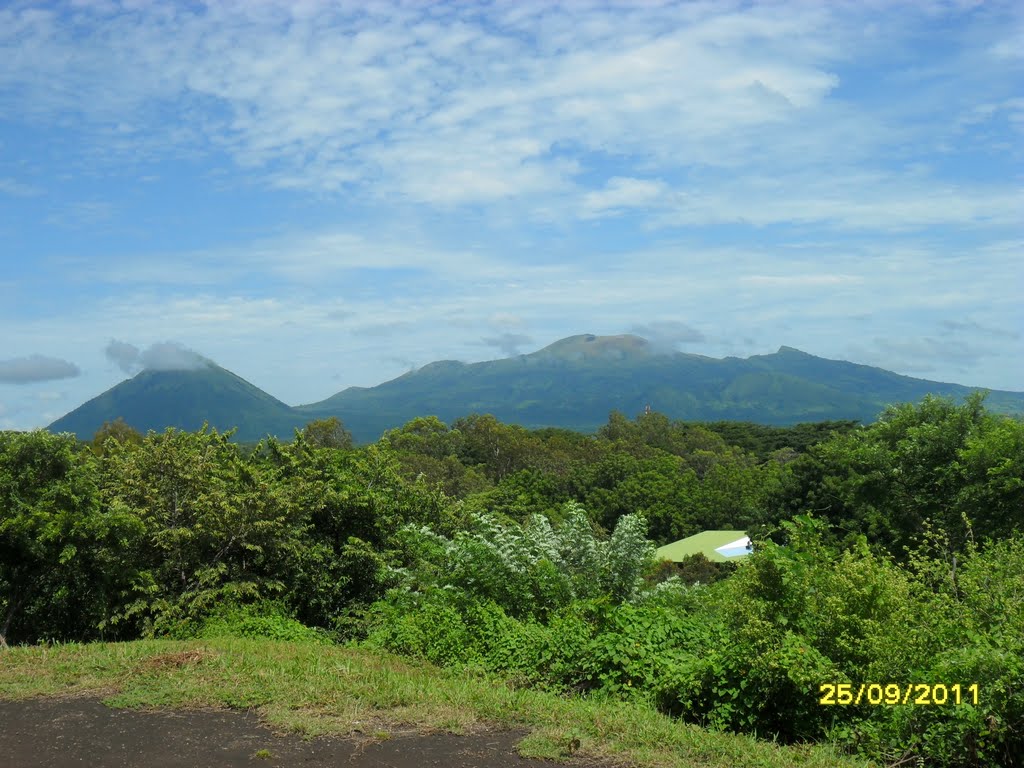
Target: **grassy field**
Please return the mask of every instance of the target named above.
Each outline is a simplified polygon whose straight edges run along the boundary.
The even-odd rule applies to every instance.
[[[226,638],[184,642],[164,641],[12,648],[0,652],[0,698],[15,699],[39,696],[94,695],[117,707],[225,707],[257,710],[272,728],[311,735],[342,734],[384,739],[393,732],[443,730],[466,734],[482,728],[518,728],[529,732],[518,748],[524,756],[565,758],[579,740],[578,755],[651,768],[828,766],[866,765],[844,759],[825,747],[780,747],[745,737],[712,733],[675,722],[642,705],[608,701],[571,699],[548,693],[514,688],[492,679],[452,673],[391,656],[358,649],[312,644]]]

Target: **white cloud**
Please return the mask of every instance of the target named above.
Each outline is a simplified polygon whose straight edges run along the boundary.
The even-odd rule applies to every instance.
[[[704,343],[708,340],[704,333],[685,322],[677,320],[664,320],[644,324],[632,325],[629,332],[645,338],[659,351],[676,351],[680,345],[688,345]]]
[[[137,347],[129,343],[121,341],[115,339],[111,339],[104,351],[107,359],[116,364],[123,373],[130,373],[137,369],[139,359],[140,351]]]
[[[860,172],[823,178],[806,173],[772,178],[750,176],[737,181],[717,182],[666,198],[667,204],[653,218],[662,225],[681,226],[717,224],[731,222],[762,226],[781,224],[822,224],[844,230],[907,231],[939,226],[979,226],[1008,227],[1018,222],[1024,206],[1024,192],[1017,186],[994,184],[938,184],[930,180],[910,178],[898,172]]]
[[[1024,251],[1017,234],[1024,197],[1012,172],[1024,123],[1013,4],[995,2],[974,13],[955,4],[668,2],[373,3],[256,3],[13,5],[0,7],[0,111],[15,130],[0,135],[3,157],[30,159],[0,163],[0,195],[46,194],[11,202],[57,214],[82,242],[57,231],[50,252],[21,247],[72,300],[64,309],[45,303],[20,276],[0,284],[6,300],[0,317],[14,356],[44,349],[68,359],[109,339],[179,339],[292,403],[320,399],[334,383],[369,385],[435,358],[475,359],[585,331],[608,334],[642,326],[715,355],[733,351],[724,340],[750,338],[747,351],[770,351],[783,343],[838,357],[837,339],[942,339],[942,317],[968,318],[989,329],[1024,327],[1019,294]],[[187,237],[133,236],[153,215],[159,229],[167,214],[102,189],[104,182],[134,184],[152,177],[138,197],[233,191],[259,214],[233,212],[226,194],[223,221],[196,220]],[[68,388],[71,398],[95,394],[115,382],[119,370],[100,359]],[[1019,382],[1009,363],[987,354],[972,361],[978,381]],[[136,368],[140,361],[124,348],[112,362]],[[956,338],[969,345],[980,331],[963,327]],[[2,237],[32,230],[4,221]],[[919,347],[945,365],[939,343]],[[187,222],[190,200],[172,214]]]
[[[657,204],[668,192],[667,186],[661,181],[632,178],[612,177],[606,184],[604,189],[587,193],[583,196],[582,207],[583,218],[594,218],[602,215],[615,214],[626,208],[649,207]]]
[[[210,365],[210,361],[194,351],[176,342],[161,342],[152,345],[140,353],[140,363],[144,369],[162,371],[185,370],[196,370]]]
[[[995,58],[1016,61],[1024,60],[1024,28],[1018,28],[991,46],[990,51]]]
[[[113,338],[105,348],[104,352],[108,360],[116,363],[123,373],[134,373],[140,370],[170,371],[177,370],[195,370],[208,366],[211,361],[196,352],[177,342],[163,342],[155,343],[141,350],[137,346]]]
[[[516,333],[506,333],[508,332],[494,336],[482,337],[480,340],[484,345],[495,348],[507,357],[518,355],[522,347],[533,342],[533,338],[529,335]]]
[[[437,20],[431,7],[382,4],[365,14],[352,7],[313,4],[297,15],[289,3],[210,5],[203,10],[150,5],[117,15],[97,7],[80,13],[73,28],[58,13],[24,9],[1,12],[0,26],[22,54],[0,77],[0,89],[19,94],[19,105],[38,120],[73,113],[95,132],[116,126],[127,151],[188,144],[226,150],[241,167],[260,171],[283,187],[335,190],[351,184],[443,206],[564,191],[574,186],[587,151],[626,153],[680,165],[734,163],[730,150],[770,124],[785,123],[821,103],[838,83],[828,69],[834,56],[819,38],[847,34],[837,15],[810,7],[731,9],[706,6],[543,6],[525,14],[460,5],[447,8]],[[172,138],[158,116],[171,104],[182,118]]]
[[[352,230],[324,230],[256,240],[244,244],[173,253],[132,253],[120,259],[110,258],[101,264],[81,263],[77,274],[83,279],[101,280],[115,285],[182,286],[215,286],[255,277],[289,285],[322,285],[325,280],[341,281],[360,271],[410,271],[463,279],[503,277],[514,273],[515,267],[478,248],[438,248],[416,232],[368,234]],[[204,311],[218,313],[224,308],[207,307]]]
[[[532,217],[595,217],[650,207],[663,213],[651,221],[662,226],[794,222],[853,228],[914,228],[948,221],[1003,224],[1020,210],[1019,190],[906,182],[890,169],[874,178],[849,172],[870,157],[876,167],[958,130],[933,117],[1014,94],[1008,60],[1020,29],[1005,33],[999,3],[989,14],[994,41],[965,35],[933,74],[898,68],[881,86],[904,79],[908,93],[897,106],[866,110],[844,92],[843,69],[892,57],[923,15],[957,23],[966,11],[950,5],[889,8],[880,26],[877,7],[835,4],[742,5],[725,3],[451,5],[382,3],[371,6],[279,2],[193,6],[140,4],[117,12],[104,4],[83,5],[75,12],[14,7],[0,13],[0,48],[18,51],[0,74],[0,106],[29,120],[74,122],[80,145],[103,144],[105,158],[226,153],[235,165],[274,186],[450,207],[509,201]],[[933,86],[936,73],[959,90],[955,100]],[[602,162],[611,156],[626,166],[605,175]],[[650,167],[683,175],[645,180]],[[694,167],[710,171],[688,179]]]

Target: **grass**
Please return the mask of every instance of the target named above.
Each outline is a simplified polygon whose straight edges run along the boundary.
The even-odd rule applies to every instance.
[[[786,768],[803,765],[807,768],[867,765],[841,757],[826,746],[782,747],[743,736],[707,732],[672,720],[643,705],[605,700],[568,698],[537,691],[513,688],[491,678],[455,673],[386,654],[362,649],[260,640],[222,638],[198,641],[161,641],[12,648],[0,652],[0,698],[17,699],[41,696],[96,695],[114,707],[226,707],[256,710],[272,728],[314,736],[332,734],[385,738],[396,732],[438,730],[467,733],[486,728],[513,728],[528,732],[518,747],[521,755],[568,760],[570,754],[652,768]]]

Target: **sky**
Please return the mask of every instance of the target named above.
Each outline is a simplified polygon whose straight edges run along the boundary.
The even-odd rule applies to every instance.
[[[1024,391],[1024,6],[1018,2],[659,2],[335,2],[82,0],[29,2],[0,3],[0,429],[40,428],[144,367],[189,367],[202,354],[291,405],[318,401],[351,385],[371,386],[438,359],[476,361],[528,353],[569,335],[635,333],[673,350],[717,357],[772,353],[783,345],[929,379]]]

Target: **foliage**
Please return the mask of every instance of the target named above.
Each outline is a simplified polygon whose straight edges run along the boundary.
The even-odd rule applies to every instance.
[[[229,437],[208,429],[192,433],[170,429],[162,434],[150,433],[139,447],[128,443],[109,446],[102,468],[101,488],[107,507],[140,520],[143,530],[132,548],[134,557],[131,567],[135,597],[116,619],[140,623],[149,632],[200,616],[225,599],[254,599],[275,597],[284,591],[299,547],[298,512],[271,478],[266,466],[253,457],[244,458]]]
[[[396,456],[384,444],[346,453],[313,445],[298,436],[290,445],[271,440],[266,447],[266,460],[275,486],[280,488],[292,507],[301,514],[298,530],[301,544],[292,558],[293,575],[285,597],[302,623],[338,630],[351,614],[380,596],[386,587],[386,553],[397,531],[407,523],[429,524],[441,530],[449,530],[455,522],[442,494],[427,486],[402,481]]]
[[[555,528],[544,516],[534,515],[525,526],[506,525],[493,515],[473,515],[469,527],[448,538],[423,527],[408,527],[402,532],[412,568],[404,574],[404,588],[422,590],[451,589],[473,601],[491,601],[516,618],[541,618],[572,601],[605,595],[618,602],[634,598],[642,585],[644,572],[652,564],[654,547],[645,538],[646,523],[638,514],[623,517],[607,541],[597,537],[584,509],[571,501],[566,507],[564,523]]]
[[[977,683],[980,701],[957,706],[908,707],[887,709],[844,735],[849,743],[864,753],[881,754],[894,761],[916,753],[941,766],[1024,765],[1024,637],[1024,539],[1018,537],[967,548],[959,560],[949,558],[950,544],[945,534],[930,534],[923,545],[911,554],[912,611],[918,633],[927,635],[929,643],[913,642],[920,650],[912,655],[894,641],[886,649],[895,660],[885,659],[891,668],[897,664],[911,668],[910,679],[961,685],[964,690]]]
[[[825,441],[836,434],[846,434],[854,430],[859,426],[859,422],[852,420],[839,420],[801,423],[786,427],[758,424],[750,422],[718,421],[701,425],[706,429],[719,435],[730,445],[738,447],[756,456],[762,461],[772,458],[786,455],[794,457],[806,452],[811,446]]]
[[[812,511],[833,523],[847,545],[863,533],[871,543],[900,558],[931,523],[950,533],[953,549],[962,550],[969,538],[997,536],[1024,528],[1024,422],[986,413],[981,395],[975,395],[960,406],[942,398],[926,397],[921,403],[891,406],[876,423],[812,447],[807,454],[789,465],[773,497],[778,520],[803,511]]]
[[[121,574],[119,555],[136,530],[135,522],[115,510],[102,509],[96,481],[95,462],[91,452],[81,450],[71,436],[35,431],[27,433],[0,432],[0,644],[48,639],[94,638],[113,608]]]
[[[195,637],[208,638],[222,637],[263,638],[281,641],[327,644],[331,641],[324,631],[305,626],[288,614],[286,607],[279,603],[260,603],[245,605],[225,605],[220,607],[202,622],[195,633]]]
[[[709,560],[703,553],[695,553],[676,563],[666,560],[659,563],[657,568],[651,575],[652,582],[659,583],[674,578],[687,585],[702,584],[710,584],[721,580],[734,573],[737,566],[736,562],[717,562]]]
[[[341,450],[350,450],[353,446],[353,439],[351,434],[335,415],[324,419],[314,420],[307,423],[302,432],[305,440],[310,445],[321,448],[331,448]]]
[[[645,702],[690,723],[788,741],[830,740],[866,757],[892,763],[921,760],[936,766],[1021,765],[1024,675],[1024,423],[987,413],[980,397],[961,404],[929,397],[918,404],[893,406],[872,426],[810,425],[792,433],[676,422],[652,413],[631,421],[614,413],[598,436],[513,427],[479,415],[447,425],[433,417],[415,419],[372,445],[349,449],[307,428],[286,443],[271,439],[244,449],[217,431],[149,433],[144,439],[113,425],[96,445],[79,445],[68,435],[0,432],[0,636],[12,642],[228,635],[297,640],[351,639],[524,686]],[[978,683],[981,700],[958,706],[820,706],[821,683]],[[700,561],[668,567],[651,563],[652,544],[723,526],[755,531],[755,554],[724,570]]]
[[[532,563],[520,538],[538,546],[554,529],[542,527],[520,534],[504,529],[484,529],[473,540],[497,545],[478,550],[436,537],[421,549],[434,569],[419,579],[420,589],[396,589],[372,609],[369,644],[447,665],[478,667],[508,676],[519,684],[647,701],[680,718],[714,729],[754,733],[788,742],[830,739],[868,757],[892,761],[919,758],[937,766],[1020,765],[1024,628],[1024,541],[1016,538],[971,551],[953,565],[948,559],[948,544],[939,536],[912,555],[910,568],[870,551],[865,542],[847,551],[830,546],[827,524],[805,515],[783,525],[786,543],[763,542],[732,576],[709,586],[687,586],[675,577],[621,600],[609,594],[572,595],[558,606],[545,601],[543,590],[501,592],[496,582],[515,579],[513,567],[492,581],[491,570],[505,562]],[[865,685],[874,682],[960,683],[965,690],[974,681],[987,693],[977,706],[824,706],[819,703],[822,683]],[[466,559],[460,572],[446,554]],[[523,600],[533,601],[534,610],[523,609]],[[566,519],[582,521],[579,510]]]
[[[129,442],[127,443],[140,444],[144,436],[125,422],[123,418],[119,417],[113,421],[104,422],[94,435],[92,442],[92,450],[100,456],[105,452],[105,444],[108,440],[112,439],[119,443]]]

